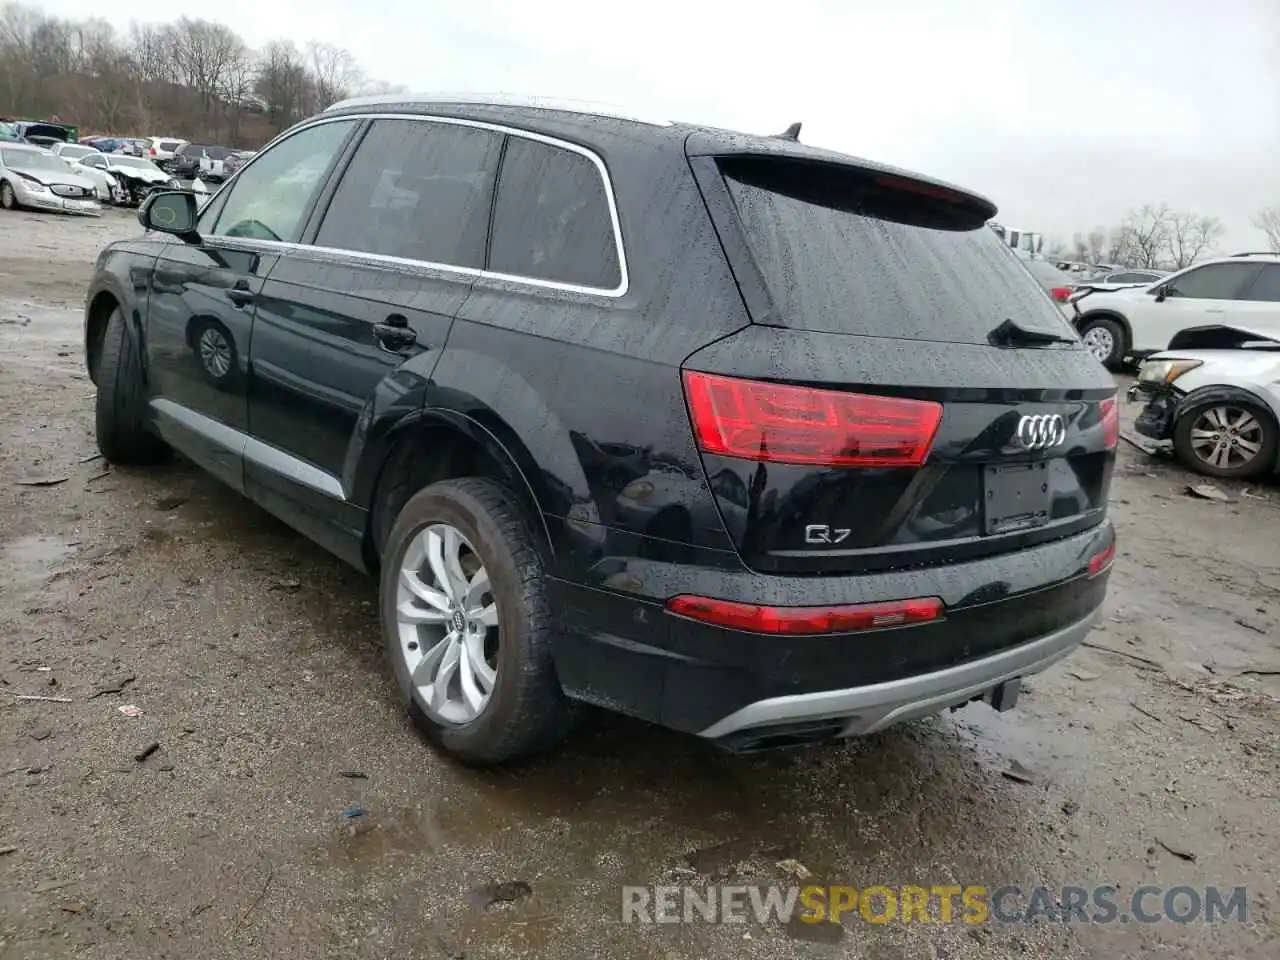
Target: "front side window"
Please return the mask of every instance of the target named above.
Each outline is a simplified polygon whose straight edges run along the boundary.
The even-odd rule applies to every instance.
[[[230,192],[216,218],[210,218],[212,228],[206,232],[214,236],[237,237],[271,241],[295,242],[300,237],[307,208],[351,130],[358,121],[348,120],[320,124],[304,129],[272,147],[241,172],[230,188]]]
[[[424,120],[385,119],[376,121],[358,147],[331,201],[315,241],[317,246],[479,269],[483,263],[493,179],[503,136],[488,130]]]
[[[1190,271],[1167,284],[1165,296],[1192,299],[1230,300],[1239,298],[1240,292],[1258,270],[1258,265],[1250,263],[1220,263],[1207,265]]]
[[[511,136],[503,161],[494,208],[489,270],[501,274],[551,281],[602,290],[616,290],[622,282],[619,254],[602,173],[589,157],[563,148],[517,136]]]

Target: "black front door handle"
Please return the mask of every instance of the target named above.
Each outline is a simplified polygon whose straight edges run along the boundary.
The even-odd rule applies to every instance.
[[[227,292],[228,298],[235,307],[242,308],[253,302],[255,298],[255,294],[251,288],[247,280],[241,279],[236,281],[234,285]]]
[[[407,320],[399,315],[391,315],[386,322],[374,325],[373,330],[374,335],[382,348],[394,352],[401,352],[413,346],[416,342],[417,336],[415,331],[407,325]]]

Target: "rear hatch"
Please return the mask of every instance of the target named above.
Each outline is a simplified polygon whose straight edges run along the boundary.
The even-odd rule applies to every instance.
[[[985,222],[996,212],[984,199],[903,173],[785,152],[785,148],[734,148],[690,138],[690,160],[753,320],[748,328],[695,352],[684,364],[685,392],[707,475],[725,524],[745,561],[755,569],[791,573],[840,573],[954,562],[1070,535],[1104,521],[1118,432],[1115,382],[1081,345],[1060,311]]]

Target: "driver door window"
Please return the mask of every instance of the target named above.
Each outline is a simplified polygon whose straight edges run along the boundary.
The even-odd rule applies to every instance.
[[[1166,296],[1170,298],[1202,300],[1238,300],[1242,290],[1246,287],[1258,270],[1257,263],[1219,263],[1205,266],[1188,272],[1167,285]]]
[[[82,159],[81,163],[84,165],[101,169],[105,168],[106,164],[105,159],[100,155],[88,155]]]
[[[203,231],[212,236],[237,237],[270,241],[297,242],[312,198],[324,179],[346,140],[359,121],[346,120],[320,124],[303,130],[269,149],[243,170],[230,187],[230,194],[205,210],[211,228]]]

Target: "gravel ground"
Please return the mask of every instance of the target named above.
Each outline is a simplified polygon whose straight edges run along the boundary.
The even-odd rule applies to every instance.
[[[396,702],[377,640],[374,585],[200,472],[183,464],[154,471],[109,470],[94,455],[91,385],[83,372],[80,306],[96,250],[107,241],[140,230],[131,213],[109,211],[101,220],[0,213],[0,819],[0,957],[43,958],[548,958],[1029,957],[1277,957],[1277,698],[1280,694],[1280,490],[1223,485],[1229,504],[1188,497],[1189,474],[1123,444],[1112,501],[1122,540],[1103,626],[1077,655],[1031,682],[1016,711],[998,715],[982,704],[847,745],[745,759],[721,755],[693,740],[617,718],[592,718],[557,755],[518,770],[482,774],[458,768],[420,742]],[[1248,921],[1210,924],[870,924],[853,914],[842,927],[620,923],[621,886],[687,882],[786,883],[791,859],[833,884],[1119,885],[1121,900],[1141,884],[1248,887]],[[487,906],[486,884],[520,882],[496,890],[516,900]],[[19,694],[70,698],[71,702],[18,701]]]

